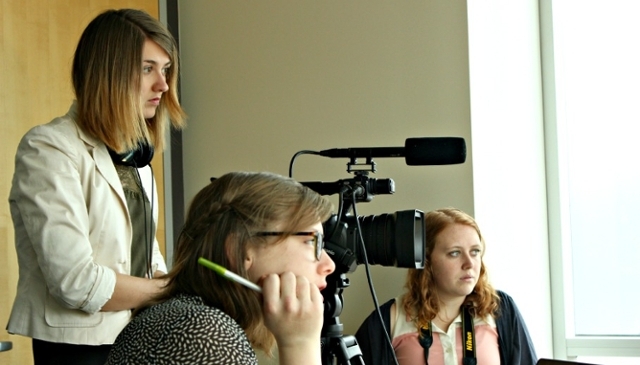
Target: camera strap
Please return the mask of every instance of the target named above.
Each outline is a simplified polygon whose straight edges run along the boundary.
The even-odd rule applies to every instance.
[[[470,311],[470,306],[463,306],[462,311],[462,335],[463,353],[464,355],[462,363],[464,365],[476,365],[477,362],[476,357],[476,346],[475,342],[473,317]],[[431,322],[429,322],[427,327],[422,326],[419,330],[418,340],[424,351],[425,364],[428,364],[429,349],[433,342],[433,335]]]

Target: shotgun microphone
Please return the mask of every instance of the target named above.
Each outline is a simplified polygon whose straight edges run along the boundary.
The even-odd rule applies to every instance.
[[[319,156],[334,158],[371,158],[378,157],[382,158],[391,157],[404,157],[407,165],[411,166],[434,165],[443,165],[464,163],[466,159],[466,144],[464,139],[460,137],[423,137],[419,138],[410,138],[406,139],[404,147],[368,147],[346,148],[337,148],[319,151]]]

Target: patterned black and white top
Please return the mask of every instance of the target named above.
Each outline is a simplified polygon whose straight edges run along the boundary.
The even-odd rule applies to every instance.
[[[243,330],[234,320],[221,310],[207,306],[199,296],[180,295],[165,302],[149,308],[136,316],[123,330],[117,338],[109,355],[106,365],[131,365],[206,364],[235,365],[258,364],[256,356]]]

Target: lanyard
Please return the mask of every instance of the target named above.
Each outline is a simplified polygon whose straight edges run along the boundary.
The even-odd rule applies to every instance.
[[[473,318],[470,312],[470,306],[464,306],[462,313],[462,333],[463,355],[464,355],[462,363],[464,365],[476,365],[476,352],[475,350],[476,346],[475,342]],[[428,361],[429,349],[433,342],[432,327],[431,322],[429,322],[427,327],[420,327],[418,339],[420,344],[424,349],[425,363],[428,365]]]

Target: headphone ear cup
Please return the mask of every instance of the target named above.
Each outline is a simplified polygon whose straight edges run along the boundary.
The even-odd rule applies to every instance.
[[[132,150],[122,153],[118,153],[110,149],[108,149],[110,155],[114,164],[128,166],[132,167],[141,168],[149,165],[154,155],[154,147],[146,143],[140,142],[137,149]]]
[[[139,148],[134,151],[132,160],[136,162],[134,167],[142,168],[150,164],[154,156],[154,148],[150,145],[146,143],[139,144]]]

